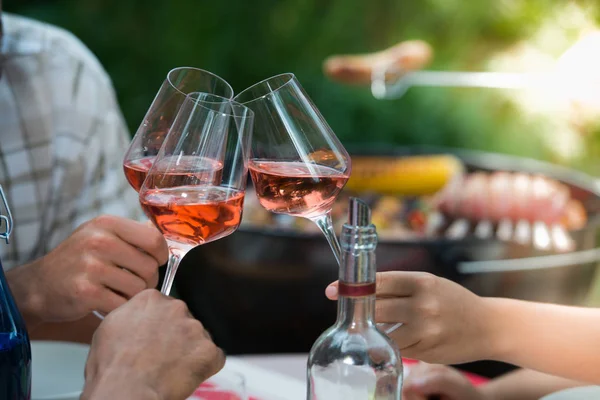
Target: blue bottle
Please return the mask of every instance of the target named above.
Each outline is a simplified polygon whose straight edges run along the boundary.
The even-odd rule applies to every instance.
[[[0,260],[0,400],[31,400],[31,347],[24,321],[15,303],[7,283]],[[4,204],[7,216],[3,215],[0,206],[0,228],[4,228],[6,232],[0,232],[0,238],[4,238],[7,242],[12,228],[12,218],[3,192],[0,185],[0,198]]]

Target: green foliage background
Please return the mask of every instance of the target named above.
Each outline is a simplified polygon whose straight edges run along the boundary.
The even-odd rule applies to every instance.
[[[585,7],[597,23],[600,19],[600,6],[597,1],[529,0],[466,1],[462,0],[232,0],[224,1],[184,0],[4,0],[4,9],[63,26],[76,34],[96,53],[112,77],[118,92],[120,102],[131,130],[136,128],[166,73],[174,66],[191,65],[211,70],[229,81],[237,92],[257,81],[281,72],[294,72],[344,143],[365,143],[428,144],[490,150],[558,161],[539,137],[552,134],[543,123],[522,116],[518,109],[496,90],[478,89],[413,88],[400,100],[380,101],[373,98],[367,89],[341,86],[326,79],[321,70],[323,59],[332,54],[376,51],[402,40],[418,38],[428,41],[436,51],[432,69],[457,70],[484,70],[491,55],[531,36],[550,13],[570,2]],[[595,131],[590,136],[587,155],[571,164],[595,173],[598,146]]]

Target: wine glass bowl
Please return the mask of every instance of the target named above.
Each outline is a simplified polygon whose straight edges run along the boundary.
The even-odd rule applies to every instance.
[[[300,161],[281,162],[253,160],[250,165],[250,172],[260,204],[269,211],[294,216],[304,217],[309,219],[316,218],[330,211],[336,198],[348,179],[348,175],[330,167],[314,164],[309,166]]]
[[[164,235],[167,241],[178,247],[193,246],[206,243],[226,236],[238,228],[241,220],[244,197],[244,191],[229,189],[211,185],[207,187],[199,186],[182,186],[170,188],[148,190],[141,201],[142,207],[152,221]]]
[[[337,239],[333,230],[330,214],[334,201],[348,180],[351,170],[350,156],[293,74],[288,73],[272,77],[256,84],[238,94],[234,100],[250,108],[255,113],[255,126],[249,165],[250,174],[260,203],[264,208],[272,212],[307,218],[316,223],[327,239],[339,263],[341,253]]]
[[[147,156],[142,158],[124,162],[123,166],[126,179],[132,188],[138,192],[140,189],[146,177],[149,170],[152,166],[153,161],[155,156]]]
[[[139,191],[150,168],[163,143],[167,133],[187,95],[194,92],[201,92],[218,96],[229,99],[233,98],[233,89],[225,80],[210,72],[200,69],[188,67],[180,67],[171,70],[164,81],[131,142],[125,155],[123,165],[125,176],[134,190]]]
[[[169,246],[170,256],[162,292],[168,294],[181,258],[194,247],[226,236],[234,232],[240,225],[248,171],[248,150],[253,124],[253,114],[251,110],[228,99],[204,93],[190,93],[181,107],[158,154],[155,159],[139,192],[141,206],[147,216],[163,234]]]

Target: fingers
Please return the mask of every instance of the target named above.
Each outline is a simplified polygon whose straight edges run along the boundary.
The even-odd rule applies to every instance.
[[[375,306],[375,320],[379,323],[388,323],[392,324],[399,323],[406,323],[414,321],[412,317],[413,313],[411,305],[411,300],[408,298],[385,298],[383,299],[377,299]]]
[[[146,280],[149,289],[157,289],[159,281],[159,276],[158,269],[155,269],[152,273],[152,275]]]
[[[409,372],[405,378],[403,383],[405,388],[412,385],[413,383],[417,382],[427,376],[431,371],[431,367],[434,365],[422,361],[418,361],[418,363],[411,367]]]
[[[406,325],[402,325],[396,329],[390,334],[391,338],[395,341],[403,356],[409,357],[414,357],[413,350],[420,344],[421,340],[419,336],[412,327]]]
[[[412,296],[422,292],[434,290],[438,279],[435,275],[423,272],[390,271],[388,272],[381,272],[376,274],[377,298],[406,297]],[[329,285],[325,291],[326,296],[331,300],[337,300],[338,296],[338,282],[336,281]]]
[[[342,83],[351,84],[367,84],[371,82],[373,70],[378,67],[384,66],[388,66],[403,72],[419,69],[423,68],[432,59],[432,49],[426,42],[414,40],[416,41],[405,41],[379,52],[356,55],[342,55],[332,56],[325,60],[323,67],[325,75],[332,79]]]
[[[412,353],[420,343],[422,338],[421,325],[419,324],[420,320],[414,308],[414,299],[410,298],[385,298],[376,300],[375,320],[379,323],[385,323],[392,324],[403,323],[398,327],[388,334],[396,343],[404,356],[412,356]]]
[[[205,380],[209,378],[217,373],[224,367],[226,358],[224,353],[222,349],[218,347],[211,341],[206,341],[207,344],[203,350],[202,348],[202,356],[198,359],[198,364],[200,368],[202,379]]]
[[[133,304],[138,303],[153,303],[160,302],[165,300],[169,300],[173,299],[167,296],[166,296],[159,291],[151,288],[144,290],[136,295],[134,299],[130,302]],[[151,307],[154,307],[154,304],[151,304]]]
[[[430,45],[423,41],[417,40],[408,41],[402,42],[386,50],[386,55],[391,62],[396,64],[397,67],[404,70],[416,70],[425,67],[430,61],[433,55],[433,51]]]
[[[110,233],[107,238],[102,240],[106,242],[104,246],[98,248],[98,256],[116,266],[124,268],[136,275],[143,280],[146,288],[155,288],[158,278],[158,267],[160,266],[154,258],[125,242],[116,236],[110,237]]]
[[[419,389],[420,382],[428,376],[428,369],[430,365],[423,362],[419,362],[419,363],[412,367],[411,368],[409,373],[405,377],[403,382],[402,393],[402,400],[428,400],[426,395],[421,393]]]
[[[118,294],[107,288],[103,288],[105,289],[101,290],[97,300],[98,304],[94,308],[95,310],[100,312],[103,314],[108,314],[114,310],[118,308],[127,302],[126,298]]]
[[[202,323],[198,320],[195,319],[191,313],[186,303],[182,300],[169,298],[170,301],[172,301],[171,306],[175,308],[175,312],[184,317],[193,320],[194,324],[197,324],[200,328],[204,329]]]
[[[479,398],[476,390],[471,384],[465,376],[455,369],[441,365],[433,365],[421,363],[411,371],[405,382],[404,390],[408,393],[417,393],[424,396],[438,395],[453,400],[465,399],[467,400]]]
[[[98,277],[100,283],[106,287],[120,294],[129,299],[147,288],[147,283],[138,276],[127,271],[113,266],[107,265]]]
[[[377,287],[377,298],[392,297],[406,297],[414,295],[423,290],[427,290],[434,284],[436,279],[435,275],[423,272],[390,271],[386,272],[377,273],[376,277]]]
[[[338,298],[338,281],[331,283],[326,289],[325,292],[326,297],[331,300],[337,300]]]
[[[164,238],[157,229],[149,226],[145,223],[141,223],[131,220],[110,216],[102,216],[95,219],[95,223],[110,231],[114,232],[120,238],[133,246],[146,252],[157,261],[158,265],[162,265],[166,263],[168,259],[168,247]]]

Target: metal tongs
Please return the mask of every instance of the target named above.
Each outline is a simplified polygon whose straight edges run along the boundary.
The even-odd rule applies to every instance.
[[[0,231],[0,238],[4,239],[8,245],[9,239],[12,232],[13,224],[13,220],[11,212],[3,190],[0,184],[0,198],[2,202],[0,205],[0,229],[4,229],[4,232]],[[6,211],[6,216],[2,212],[2,205]]]
[[[373,96],[378,99],[397,99],[403,96],[412,86],[447,87],[459,87],[513,89],[533,88],[547,86],[555,74],[547,73],[516,73],[482,72],[446,71],[429,71],[425,70],[415,71],[402,71],[396,66],[383,64],[373,69],[371,83],[371,91]],[[390,75],[396,78],[389,84]]]
[[[491,88],[502,89],[533,89],[561,87],[577,97],[579,91],[596,91],[600,82],[597,75],[600,59],[598,52],[600,48],[600,31],[594,31],[583,36],[558,59],[554,68],[548,72],[525,73],[448,71],[404,70],[396,64],[381,62],[372,69],[371,78],[371,89],[373,96],[379,99],[398,99],[410,88],[414,86]]]

